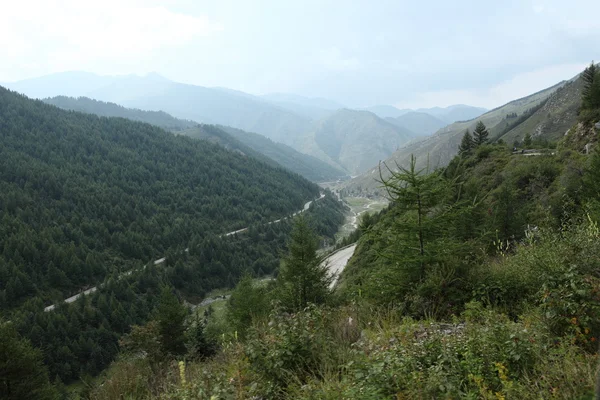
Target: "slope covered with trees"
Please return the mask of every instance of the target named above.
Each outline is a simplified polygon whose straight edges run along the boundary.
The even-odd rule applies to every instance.
[[[40,349],[51,379],[59,383],[100,372],[118,352],[118,338],[134,324],[146,323],[154,311],[162,285],[169,284],[190,301],[199,300],[210,290],[234,285],[244,272],[261,275],[274,273],[290,227],[287,219],[274,225],[268,222],[288,216],[319,195],[318,186],[284,169],[210,143],[172,134],[148,124],[63,110],[0,88],[0,207],[2,211],[0,263],[0,307],[5,318],[36,347]],[[342,205],[328,196],[307,210],[324,237],[331,236],[343,219]],[[61,303],[63,299],[91,286],[98,286],[98,291],[71,304]],[[228,231],[250,227],[243,235],[221,236]],[[51,312],[44,312],[44,307],[52,303],[60,305]],[[155,265],[152,261],[164,256],[167,260]]]
[[[197,125],[192,121],[188,121],[175,118],[168,114],[162,111],[147,111],[123,107],[117,104],[95,100],[87,97],[78,97],[78,98],[63,96],[57,96],[55,97],[43,99],[45,103],[53,105],[63,109],[93,114],[106,117],[118,117],[125,118],[136,121],[144,122],[172,131],[180,131]]]
[[[163,111],[146,111],[123,107],[114,103],[104,102],[83,97],[76,98],[63,96],[44,99],[43,101],[63,109],[83,112],[108,117],[120,117],[151,124],[176,133],[219,144],[230,150],[238,151],[258,159],[274,166],[282,166],[293,172],[297,173],[314,182],[334,180],[344,176],[346,172],[333,167],[318,159],[301,153],[286,145],[275,142],[259,134],[248,132],[225,126],[213,126],[175,118]]]
[[[2,116],[1,173],[4,246],[2,256],[2,283],[3,304],[11,307],[30,295],[49,295],[54,289],[64,294],[96,281],[118,266],[120,260],[139,260],[144,262],[163,253],[170,247],[185,244],[194,234],[223,233],[247,226],[252,223],[274,219],[298,209],[308,200],[318,195],[318,187],[291,173],[267,166],[252,158],[234,154],[218,146],[172,135],[146,124],[63,111],[2,89]]]
[[[222,143],[228,147],[240,150],[247,153],[242,147],[249,149],[271,160],[293,172],[297,173],[314,182],[330,181],[345,177],[347,173],[339,168],[334,167],[312,156],[301,153],[286,145],[275,142],[261,135],[222,125],[216,126],[200,125],[198,126],[181,132],[181,134],[196,138],[204,138]],[[235,140],[224,137],[226,134]],[[237,147],[233,142],[238,142]],[[219,139],[215,139],[218,135]]]

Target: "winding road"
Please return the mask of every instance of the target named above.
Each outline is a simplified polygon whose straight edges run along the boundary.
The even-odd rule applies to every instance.
[[[98,290],[98,286],[96,286],[85,290],[77,294],[65,299],[63,302],[68,303],[72,303],[78,299],[82,296],[93,293]],[[298,215],[307,211],[310,207],[313,201],[318,201],[324,198],[325,194],[322,193],[320,197],[314,200],[309,201],[305,203],[302,209],[297,211],[290,216],[292,217]],[[240,233],[246,232],[249,228],[245,228],[230,232],[220,235],[220,237],[225,237]],[[166,257],[163,257],[152,262],[155,266],[163,263],[166,261]],[[58,304],[54,304],[49,306],[45,307],[44,311],[47,312],[52,311],[56,308]],[[291,217],[285,217],[277,220],[271,221],[267,224],[272,224],[282,222],[280,221],[286,220]],[[128,271],[123,273],[123,275],[130,275],[133,271]],[[186,247],[185,252],[190,251]]]
[[[356,248],[356,244],[353,244],[342,248],[334,252],[324,259],[321,265],[327,267],[330,273],[333,278],[330,288],[334,288],[337,283],[339,276],[347,264],[349,260],[353,255]]]

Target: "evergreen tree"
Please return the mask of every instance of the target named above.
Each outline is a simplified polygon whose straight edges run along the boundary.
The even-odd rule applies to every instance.
[[[165,354],[180,355],[185,353],[185,329],[184,324],[187,314],[187,310],[179,301],[173,292],[172,287],[164,286],[161,292],[160,300],[157,311],[157,319],[159,326],[160,339],[162,348]]]
[[[583,85],[582,96],[582,109],[591,109],[600,107],[600,68],[592,62],[589,67],[586,68],[582,74]]]
[[[58,398],[58,393],[49,381],[47,369],[42,363],[42,355],[38,350],[34,349],[28,340],[21,339],[11,323],[0,320],[0,398],[8,400],[20,400],[37,399],[41,400]]]
[[[523,145],[526,147],[530,147],[532,144],[532,138],[530,134],[528,133],[527,133],[524,138],[523,141]]]
[[[281,268],[277,280],[280,299],[284,307],[292,311],[298,311],[303,309],[310,303],[319,304],[325,302],[330,292],[329,286],[332,280],[328,273],[327,268],[321,265],[321,259],[317,257],[318,240],[304,216],[299,216],[295,220],[288,247],[288,254],[283,258]]]
[[[188,353],[192,358],[199,359],[204,359],[212,355],[216,350],[216,346],[208,338],[205,331],[206,324],[196,312],[195,318],[192,324],[188,329],[186,333],[187,338],[186,345]]]
[[[266,291],[263,287],[255,287],[252,276],[245,274],[236,286],[227,304],[227,320],[232,329],[237,332],[241,337],[245,337],[245,331],[251,326],[252,322],[256,317],[268,315],[269,309],[269,302]]]
[[[488,139],[489,133],[485,125],[482,121],[478,121],[475,129],[473,133],[473,142],[475,147],[477,147],[483,144],[487,143]]]
[[[459,154],[462,155],[467,155],[471,150],[474,146],[473,138],[468,129],[467,129],[464,134],[460,145],[459,146]]]
[[[440,172],[427,173],[424,169],[416,170],[416,157],[412,156],[409,168],[399,167],[399,172],[391,171],[390,177],[382,181],[390,200],[395,204],[394,210],[397,214],[396,220],[392,228],[394,241],[396,245],[390,248],[391,252],[384,256],[397,260],[403,268],[410,269],[409,274],[416,280],[422,279],[425,274],[426,266],[436,258],[437,250],[434,240],[443,235],[444,229],[448,227],[447,220],[449,209],[445,205],[450,189]]]

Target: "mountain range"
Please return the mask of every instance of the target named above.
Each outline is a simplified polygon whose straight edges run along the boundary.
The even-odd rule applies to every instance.
[[[383,106],[391,111],[396,110],[395,118],[409,115],[396,121],[384,120],[385,114],[347,108],[341,104],[325,99],[283,94],[257,96],[225,88],[210,88],[171,81],[157,74],[113,76],[100,76],[84,72],[65,72],[8,84],[9,88],[33,97],[43,98],[61,95],[75,97],[85,96],[94,99],[148,111],[165,112],[177,118],[196,123],[214,124],[231,127],[263,135],[272,140],[292,147],[296,150],[317,158],[333,167],[351,175],[358,175],[376,163],[389,157],[394,151],[414,138],[428,134],[441,123],[451,119],[481,113],[482,109],[466,106],[455,106],[444,109],[430,109],[433,115],[421,110],[417,116],[410,110],[399,110],[392,106]]]
[[[301,153],[286,145],[275,142],[261,135],[225,126],[213,126],[176,118],[162,111],[146,111],[128,108],[113,103],[96,100],[85,97],[78,98],[62,96],[43,99],[43,101],[63,109],[88,113],[106,117],[120,117],[155,125],[175,133],[211,141],[228,149],[252,156],[274,166],[282,166],[315,182],[334,180],[344,177],[345,172],[311,156]]]
[[[466,129],[473,131],[478,121],[482,121],[488,129],[490,142],[501,140],[510,145],[519,145],[527,133],[534,139],[556,140],[565,135],[566,131],[576,123],[578,109],[581,103],[582,80],[577,76],[569,80],[562,81],[550,87],[520,99],[515,100],[487,112],[475,119],[450,124],[438,130],[432,135],[413,141],[399,149],[385,161],[382,171],[384,177],[389,176],[388,166],[391,170],[397,170],[397,166],[407,166],[413,154],[417,159],[417,167],[430,169],[445,166],[458,152],[458,147]],[[380,184],[376,181],[379,177],[379,166],[374,166],[370,170],[348,182],[345,186],[347,190],[356,192],[367,191],[376,191]]]

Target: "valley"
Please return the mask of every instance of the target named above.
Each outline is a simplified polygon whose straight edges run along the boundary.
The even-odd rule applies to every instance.
[[[507,81],[485,84],[490,68],[477,67],[476,60],[453,69],[428,70],[423,59],[395,64],[379,88],[363,86],[387,65],[363,53],[336,45],[296,68],[329,68],[301,84],[278,74],[243,71],[248,88],[274,84],[298,93],[261,90],[252,93],[208,84],[222,65],[202,78],[171,80],[157,73],[115,75],[76,71],[53,73],[0,85],[0,398],[11,400],[228,399],[401,399],[458,398],[481,399],[589,399],[594,395],[600,335],[600,66],[571,64]],[[225,45],[221,38],[233,25],[215,25],[215,36],[200,54]],[[309,60],[307,49],[282,49],[270,62],[277,66],[297,52]],[[225,65],[262,60],[260,53],[239,53]],[[388,41],[383,33],[367,40],[374,53]],[[421,87],[393,85],[405,73]],[[442,83],[455,69],[469,75]],[[494,73],[510,75],[510,68],[498,65]],[[359,48],[362,41],[347,36],[344,40]],[[360,85],[342,86],[352,76]],[[352,7],[344,7],[345,18],[351,18]]]

